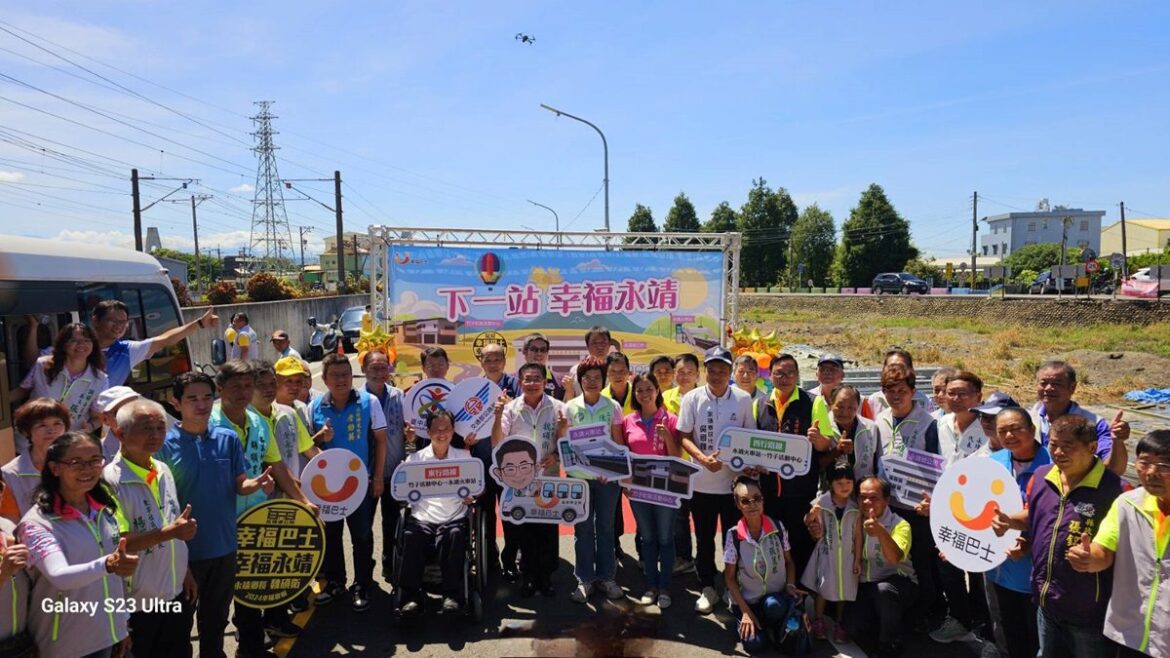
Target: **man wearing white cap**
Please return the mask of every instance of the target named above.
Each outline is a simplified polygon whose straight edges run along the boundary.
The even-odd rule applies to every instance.
[[[104,428],[102,442],[102,452],[108,463],[116,456],[120,449],[120,442],[113,430],[117,427],[116,417],[117,411],[129,402],[141,398],[140,394],[126,386],[113,386],[101,392],[96,400],[101,413],[101,421]]]

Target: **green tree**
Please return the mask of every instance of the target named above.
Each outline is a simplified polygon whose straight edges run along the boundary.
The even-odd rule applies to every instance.
[[[681,192],[674,198],[674,204],[668,213],[662,228],[663,232],[698,232],[702,229],[694,207],[685,193]]]
[[[902,271],[906,263],[918,256],[918,251],[911,243],[909,223],[899,215],[879,185],[871,184],[861,195],[857,206],[852,209],[849,218],[842,226],[842,238],[837,248],[833,267],[834,277],[841,286],[869,286],[877,273]]]
[[[936,286],[942,283],[945,278],[945,272],[944,268],[938,265],[935,259],[932,257],[928,259],[915,258],[909,261],[905,264],[903,271],[907,272],[927,281],[933,281]]]
[[[1002,259],[1001,263],[1011,267],[1013,272],[1020,272],[1024,270],[1032,270],[1038,273],[1060,264],[1060,243],[1038,243],[1021,247]],[[1065,263],[1070,264],[1079,262],[1079,255],[1080,249],[1075,247],[1067,249]]]
[[[809,279],[823,285],[828,277],[833,258],[836,241],[834,221],[830,213],[813,204],[803,210],[793,225],[789,252],[790,260],[787,266],[787,278],[791,285],[799,286]]]
[[[743,234],[743,245],[741,253],[741,281],[743,286],[758,287],[772,285],[777,281],[786,261],[786,249],[792,228],[798,216],[797,208],[785,188],[778,188],[774,193],[768,186],[763,177],[754,180],[746,202],[741,208],[738,218],[738,228]]]
[[[723,201],[713,210],[710,219],[701,226],[701,232],[716,233],[733,232],[737,230],[737,216],[736,212],[727,201]]]
[[[628,224],[627,231],[633,233],[653,233],[658,232],[658,228],[654,221],[651,210],[647,207],[640,204],[636,204],[636,208],[630,218]],[[631,242],[632,238],[627,238],[626,243]]]

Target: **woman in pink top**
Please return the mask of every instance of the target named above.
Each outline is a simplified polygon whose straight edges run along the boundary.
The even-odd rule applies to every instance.
[[[674,546],[674,525],[678,509],[637,501],[630,501],[642,543],[641,550],[647,587],[646,593],[639,599],[642,605],[658,605],[661,610],[671,605],[669,590],[675,555]],[[637,374],[633,380],[632,385],[636,410],[623,418],[623,429],[630,452],[635,454],[679,457],[680,446],[676,427],[677,417],[665,409],[657,380],[651,374]]]

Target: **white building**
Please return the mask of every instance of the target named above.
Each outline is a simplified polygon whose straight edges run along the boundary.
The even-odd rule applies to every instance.
[[[1026,245],[1044,243],[1061,243],[1064,239],[1068,247],[1088,247],[1100,254],[1101,232],[1101,221],[1106,211],[1083,210],[1056,206],[1050,210],[1046,208],[1032,212],[1015,212],[985,217],[981,220],[988,226],[980,232],[980,256],[1001,258]]]

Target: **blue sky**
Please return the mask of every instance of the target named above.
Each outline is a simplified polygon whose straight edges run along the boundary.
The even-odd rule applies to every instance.
[[[680,189],[690,195],[702,219],[723,199],[739,208],[754,176],[788,189],[801,208],[816,201],[841,223],[869,183],[879,183],[911,226],[918,247],[941,256],[963,253],[970,241],[970,194],[981,192],[980,216],[1033,207],[1042,196],[1057,204],[1105,210],[1107,226],[1125,200],[1132,216],[1170,216],[1165,124],[1170,97],[1170,5],[1152,2],[935,3],[875,2],[595,2],[165,3],[134,0],[40,3],[0,1],[0,25],[107,77],[107,82],[0,31],[0,125],[0,232],[117,243],[131,243],[128,169],[136,164],[145,175],[199,178],[195,191],[217,197],[200,205],[201,247],[231,250],[247,241],[256,159],[248,149],[254,100],[274,100],[281,175],[291,179],[343,175],[347,229],[364,230],[369,224],[552,229],[552,215],[525,202],[530,198],[558,210],[562,227],[589,231],[603,223],[601,143],[589,127],[539,109],[543,102],[591,120],[604,130],[610,145],[611,226],[622,231],[635,203],[649,205],[660,223]],[[190,248],[190,203],[154,205],[143,217],[171,246]],[[308,252],[317,252],[334,216],[313,201],[288,201],[291,225],[315,227]],[[309,195],[332,205],[332,183],[297,183]],[[143,189],[147,203],[175,187],[156,181]],[[93,106],[152,135],[81,109],[69,101]],[[39,150],[47,146],[69,156],[66,163]],[[513,39],[518,31],[537,38],[531,46]],[[150,101],[119,91],[111,81],[139,93]]]

